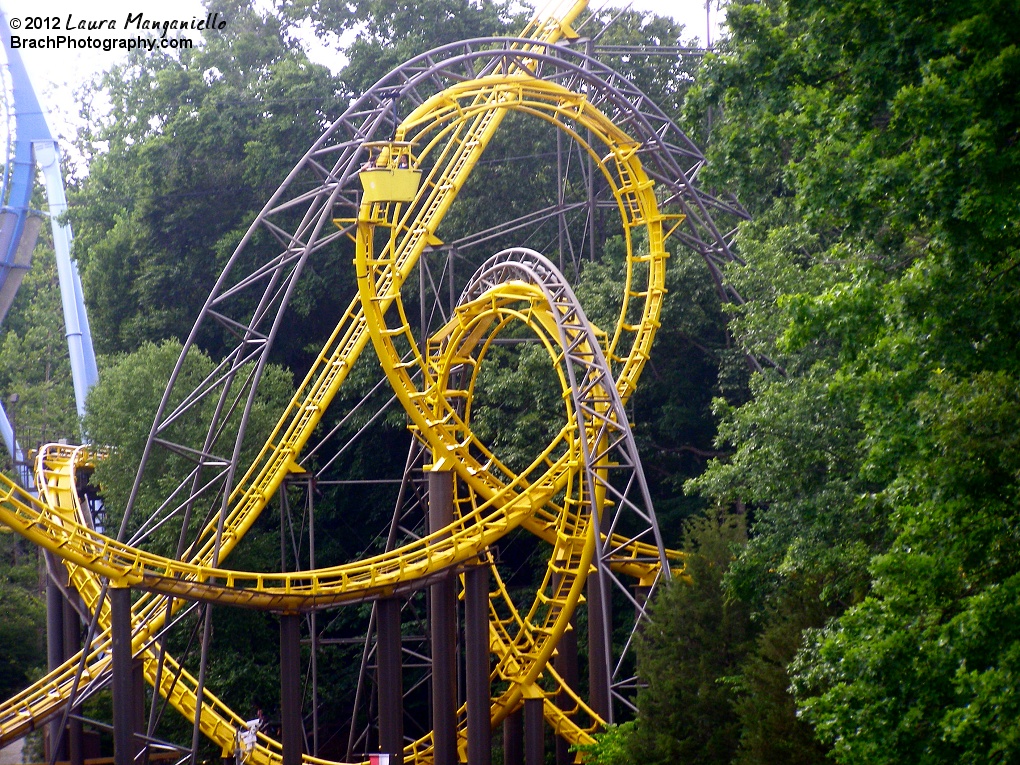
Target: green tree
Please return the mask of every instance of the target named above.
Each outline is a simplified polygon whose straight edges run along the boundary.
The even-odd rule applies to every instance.
[[[18,439],[26,452],[45,441],[55,441],[60,438],[76,439],[79,433],[54,252],[47,244],[49,237],[45,236],[34,254],[32,267],[26,275],[0,333],[0,386],[5,408],[14,425]],[[17,402],[11,403],[12,395],[17,395]]]
[[[413,3],[400,3],[393,0],[357,0],[353,3],[334,0],[297,0],[285,6],[284,12],[293,22],[308,20],[320,36],[333,39],[349,61],[340,73],[349,97],[357,96],[366,91],[381,77],[399,65],[422,53],[446,44],[474,38],[512,34],[522,29],[529,15],[514,11],[506,0],[425,0]]]
[[[647,685],[639,691],[637,721],[606,733],[592,751],[596,761],[617,765],[633,762],[664,763],[729,763],[738,747],[740,732],[733,687],[724,680],[735,672],[753,642],[746,605],[727,596],[722,580],[736,553],[746,540],[743,517],[733,515],[725,517],[702,517],[691,520],[686,527],[684,550],[686,554],[683,574],[660,590],[651,608],[649,625],[640,633],[638,673]]]
[[[135,352],[106,359],[99,382],[88,395],[84,426],[93,442],[106,446],[110,454],[98,463],[92,480],[103,489],[108,534],[117,530],[158,403],[181,351],[181,344],[171,340],[158,345],[146,342]],[[224,608],[213,609],[213,636],[209,651],[208,686],[242,715],[252,713],[258,705],[273,713],[278,693],[278,632],[275,617],[261,612]],[[265,370],[251,414],[246,447],[239,460],[240,466],[247,466],[268,437],[294,390],[289,372],[271,364]],[[147,466],[146,476],[127,527],[130,536],[148,519],[194,467],[194,461],[156,447]],[[279,571],[280,531],[278,514],[265,511],[229,559],[229,567],[245,570]],[[201,443],[216,400],[208,400],[166,433],[167,437],[185,443]],[[167,522],[145,538],[139,546],[169,556],[175,555],[182,522],[180,509],[162,514]],[[190,671],[198,671],[198,654],[187,638],[196,620],[194,615],[185,620],[169,637],[169,647]],[[214,364],[206,354],[191,352],[181,372],[182,387],[189,390],[213,370]],[[176,715],[169,715],[163,724],[165,735],[187,741],[191,728]],[[197,516],[191,524],[189,542],[207,519]],[[225,432],[236,432],[239,414],[227,422]]]
[[[88,162],[88,174],[71,196],[77,255],[83,266],[83,282],[98,350],[105,353],[129,351],[146,342],[186,336],[224,264],[256,215],[298,160],[342,109],[336,82],[325,68],[311,63],[273,14],[260,15],[249,2],[218,0],[209,6],[230,20],[226,28],[206,32],[203,46],[173,54],[136,54],[98,79],[84,109],[87,125],[78,135],[78,144]],[[306,293],[294,300],[293,323],[310,336],[316,324]],[[316,263],[308,269],[312,276],[329,277],[329,263]],[[325,291],[325,280],[306,279],[305,289]],[[91,106],[93,99],[111,104],[106,114]],[[214,348],[218,338],[205,337],[203,342]]]
[[[1015,649],[1008,604],[1018,563],[1009,531],[1016,480],[1013,408],[1018,377],[1017,272],[1020,100],[1019,10],[1014,3],[945,2],[937,4],[777,1],[730,4],[731,35],[689,103],[694,114],[710,102],[723,113],[710,146],[711,180],[736,191],[759,217],[742,231],[740,248],[747,265],[728,274],[749,301],[734,311],[733,329],[747,348],[775,359],[780,369],[754,378],[752,400],[739,407],[720,404],[720,440],[735,452],[690,485],[715,501],[746,503],[753,519],[750,544],[733,567],[729,582],[768,630],[802,630],[806,645],[788,672],[803,714],[839,762],[1008,762],[1018,756],[1012,724],[1016,698],[1008,683]],[[750,690],[769,650],[786,662],[797,639],[788,635],[778,653],[760,639],[757,658],[743,669],[742,686]],[[793,705],[768,728],[744,728],[745,762],[756,744],[791,727]]]
[[[1020,388],[1014,375],[984,372],[962,381],[944,374],[912,404],[921,426],[918,449],[888,490],[896,515],[897,538],[888,551],[873,560],[874,594],[825,629],[812,632],[795,668],[797,690],[807,716],[843,762],[1011,762],[1019,754],[1016,722],[1020,701],[1012,681],[1020,648],[1017,607],[1020,582],[1020,548],[1008,529],[1015,524],[1020,472],[1020,439],[1014,423],[1020,411]],[[851,739],[841,733],[851,727],[860,733]]]
[[[146,343],[133,353],[115,357],[104,364],[100,381],[90,392],[86,404],[84,427],[91,441],[107,448],[110,454],[96,465],[94,479],[102,488],[109,515],[108,526],[116,529],[130,493],[156,410],[183,346],[172,340],[160,344]],[[247,467],[264,444],[294,392],[290,373],[277,366],[269,365],[264,372],[250,418],[240,465]],[[152,452],[128,531],[134,530],[170,496],[194,466],[194,461],[168,450],[156,448]],[[216,404],[215,396],[209,396],[187,417],[183,417],[163,433],[163,437],[184,444],[202,444]],[[192,390],[213,371],[214,364],[208,356],[198,351],[189,353],[179,375],[176,391]],[[179,525],[153,537],[149,541],[164,554],[174,554]],[[236,412],[223,428],[228,433],[236,431],[241,414]]]
[[[45,668],[46,659],[45,642],[45,605],[38,592],[39,574],[38,559],[35,551],[28,549],[29,545],[11,533],[0,533],[0,698],[7,698],[26,687],[36,674]]]

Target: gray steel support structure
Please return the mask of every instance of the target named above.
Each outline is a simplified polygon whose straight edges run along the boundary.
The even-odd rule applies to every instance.
[[[452,573],[431,586],[429,615],[432,659],[432,703],[435,765],[456,765],[458,759],[456,745],[457,709],[457,601],[456,581]],[[453,497],[454,477],[451,471],[433,471],[428,474],[428,520],[430,533],[434,533],[450,525],[454,516]]]
[[[605,637],[606,629],[606,617],[604,603],[609,598],[602,598],[603,579],[598,572],[592,572],[587,577],[588,637],[588,653],[589,703],[592,709],[604,720],[611,721],[611,703],[609,670],[611,662]]]
[[[578,682],[578,647],[575,616],[571,618],[569,628],[563,635],[558,643],[556,656],[554,660],[554,667],[567,686],[575,690],[579,687]],[[570,750],[570,745],[564,738],[556,737],[556,765],[568,765],[574,761],[574,755]],[[557,706],[563,710],[568,711],[574,708],[574,701],[565,691],[561,691],[556,700]]]

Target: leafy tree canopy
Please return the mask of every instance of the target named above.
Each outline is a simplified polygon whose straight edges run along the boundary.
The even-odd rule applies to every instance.
[[[425,0],[413,3],[403,3],[395,0],[297,0],[284,6],[283,12],[292,22],[308,21],[319,34],[336,40],[348,62],[340,74],[350,96],[359,95],[392,69],[417,55],[445,44],[480,37],[511,34],[526,24],[528,13],[513,13],[508,0]]]
[[[223,30],[207,32],[204,45],[178,54],[136,54],[104,75],[93,87],[110,105],[105,113],[89,100],[84,109],[86,123],[77,140],[88,162],[88,174],[71,198],[78,256],[98,350],[105,353],[132,350],[142,342],[185,337],[223,265],[262,206],[296,162],[340,110],[337,84],[325,68],[311,64],[275,16],[256,13],[248,2],[212,2],[209,10],[223,12],[231,21]]]
[[[1020,563],[1012,533],[1017,488],[1015,399],[1020,375],[1017,277],[1020,174],[1020,12],[1015,3],[959,0],[937,4],[774,0],[730,4],[730,35],[687,104],[693,116],[712,104],[718,116],[710,150],[711,180],[736,191],[758,218],[741,232],[740,247],[747,264],[728,274],[749,302],[733,311],[733,328],[747,348],[775,359],[778,368],[754,379],[752,401],[736,407],[720,402],[720,443],[736,451],[689,485],[717,502],[747,502],[752,512],[751,541],[729,574],[731,591],[750,602],[761,625],[811,627],[789,672],[801,711],[840,763],[1007,762],[1020,755],[1015,730],[1016,691],[1009,686],[1019,645],[1010,621]],[[749,700],[766,707],[765,686],[744,683]]]

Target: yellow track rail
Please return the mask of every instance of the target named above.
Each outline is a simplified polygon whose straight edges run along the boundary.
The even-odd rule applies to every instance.
[[[519,477],[488,454],[489,469],[476,458],[486,452],[451,404],[445,387],[449,368],[484,345],[485,334],[463,334],[494,321],[492,337],[509,319],[526,321],[538,334],[550,339],[554,318],[534,290],[511,284],[489,301],[458,310],[455,326],[442,330],[426,359],[419,355],[400,301],[400,289],[508,111],[515,110],[550,121],[589,150],[617,200],[627,244],[627,279],[622,311],[606,350],[619,366],[616,389],[625,400],[633,391],[652,344],[664,293],[665,256],[662,220],[651,184],[637,157],[637,144],[579,94],[533,77],[523,55],[515,71],[457,85],[421,104],[399,127],[396,138],[415,142],[431,168],[414,203],[369,205],[359,214],[358,249],[359,298],[352,302],[259,455],[232,491],[217,559],[222,561],[247,532],[290,472],[299,472],[296,461],[370,337],[403,405],[440,462],[448,464],[471,489],[471,508],[448,530],[380,556],[311,572],[264,574],[212,567],[216,525],[209,524],[189,561],[176,561],[121,544],[89,529],[78,506],[73,476],[87,454],[70,447],[49,447],[40,458],[38,473],[43,503],[8,483],[0,497],[0,520],[65,560],[71,582],[91,610],[99,607],[100,579],[185,599],[205,599],[249,607],[291,610],[385,595],[476,556],[514,527],[523,526],[553,546],[549,569],[534,606],[522,617],[499,582],[494,596],[489,643],[498,659],[493,676],[509,681],[511,689],[493,701],[494,721],[512,710],[523,694],[542,694],[548,718],[559,733],[582,744],[591,737],[548,700],[560,690],[572,695],[548,664],[591,565],[594,542],[589,500],[580,489],[577,439],[585,434],[575,418]],[[78,660],[73,658],[0,708],[0,743],[22,734],[53,713],[67,696]],[[157,656],[152,640],[180,603],[144,594],[133,606],[134,648],[144,657],[146,678],[155,684]],[[203,732],[229,753],[242,720],[206,690],[199,720]],[[166,655],[158,689],[186,717],[195,718],[197,681]],[[539,13],[522,35],[541,45],[562,37],[587,2],[578,0]],[[102,630],[84,664],[84,682],[99,678],[109,667],[109,614],[105,605],[99,616]],[[617,569],[647,581],[656,575],[648,545],[630,545],[633,561],[615,560]],[[249,761],[266,765],[280,761],[280,745],[262,736]],[[427,761],[430,745],[428,738],[407,748],[408,761]],[[636,256],[631,235],[638,227],[646,230],[649,253]],[[581,137],[586,130],[610,151],[603,157]],[[376,228],[389,235],[379,257],[373,255]],[[396,345],[404,341],[416,352],[410,362],[402,361]],[[411,369],[420,370],[425,382],[421,390],[412,382]],[[574,695],[576,706],[597,724],[598,718]],[[567,497],[559,506],[549,504],[556,494]],[[399,317],[391,329],[386,315]],[[555,363],[557,350],[546,342]]]
[[[577,439],[594,436],[572,404],[567,377],[561,365],[562,358],[555,317],[542,292],[534,285],[512,282],[487,292],[485,296],[458,308],[451,322],[436,334],[436,344],[430,358],[435,384],[426,394],[432,425],[426,432],[435,437],[437,423],[462,444],[473,442],[469,425],[456,406],[458,401],[469,400],[475,376],[463,390],[452,385],[451,371],[466,365],[476,371],[493,340],[503,328],[515,321],[525,324],[538,336],[554,364],[564,394],[568,427],[553,443],[564,441],[566,461],[549,462],[550,470],[559,464],[573,465],[563,479],[565,501],[559,505],[555,523],[555,536],[544,580],[527,615],[519,614],[496,573],[497,589],[494,600],[501,601],[501,609],[493,608],[491,622],[497,660],[494,676],[509,683],[509,689],[494,701],[493,722],[498,722],[514,709],[522,696],[543,694],[538,677],[551,677],[547,663],[579,600],[595,551],[591,501],[584,494],[576,467],[581,464],[581,451]],[[586,733],[568,718],[555,723],[563,736],[575,743],[587,743]],[[581,353],[588,349],[588,339],[580,332],[571,338]],[[591,394],[592,400],[606,396],[608,392],[595,390]],[[601,719],[585,708],[590,718],[600,724]],[[359,267],[367,253],[359,253],[357,262]],[[373,340],[382,337],[382,333],[373,332]],[[510,615],[500,619],[499,609]]]

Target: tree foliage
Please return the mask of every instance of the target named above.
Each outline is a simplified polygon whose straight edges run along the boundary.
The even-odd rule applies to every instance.
[[[7,698],[26,686],[46,664],[45,637],[45,604],[38,591],[39,579],[39,566],[37,554],[27,543],[11,534],[0,534],[0,697]]]
[[[369,89],[378,79],[399,65],[427,51],[449,43],[482,37],[509,35],[523,27],[528,15],[519,12],[515,14],[507,0],[425,0],[413,3],[402,3],[395,0],[298,0],[284,6],[284,13],[292,22],[308,21],[319,34],[335,41],[341,47],[348,62],[340,74],[348,96],[357,96]]]
[[[77,235],[75,252],[83,268],[83,282],[98,350],[107,353],[134,350],[143,342],[185,337],[221,270],[255,216],[300,157],[340,111],[338,87],[326,68],[311,64],[274,15],[259,15],[248,2],[221,0],[209,6],[231,20],[223,30],[207,31],[203,46],[173,54],[136,54],[102,76],[93,88],[110,106],[105,113],[87,100],[78,144],[88,161],[88,174],[72,196],[72,218]],[[315,321],[297,299],[295,321]]]
[[[47,230],[34,255],[32,267],[26,274],[0,334],[0,389],[5,409],[15,429],[15,434],[25,453],[45,441],[55,441],[60,438],[78,439],[79,433],[55,259]]]
[[[1017,645],[1011,618],[1020,563],[1012,531],[1016,488],[1017,297],[1020,167],[1020,14],[1014,2],[936,4],[775,0],[730,4],[729,37],[688,104],[694,115],[710,104],[721,110],[710,148],[712,181],[736,191],[758,218],[741,232],[740,247],[747,264],[728,274],[749,301],[733,311],[733,329],[749,350],[768,355],[778,366],[752,380],[753,399],[736,408],[720,401],[720,442],[735,452],[689,485],[715,501],[747,503],[753,518],[749,544],[729,574],[729,587],[750,604],[764,631],[757,658],[743,669],[743,693],[763,664],[766,634],[789,631],[775,669],[785,662],[801,713],[839,763],[1008,762],[1020,755],[1013,723],[1017,696],[1011,684]],[[760,706],[757,729],[745,725],[742,757],[765,740]],[[771,732],[774,740],[794,714],[790,697],[773,702],[766,710],[788,705]],[[788,754],[768,761],[801,761]]]
[[[101,380],[89,393],[83,425],[90,438],[108,449],[109,455],[97,463],[94,479],[101,486],[109,512],[108,524],[112,530],[119,526],[120,515],[127,502],[159,402],[183,347],[174,340],[159,344],[147,343],[134,352],[111,359],[104,367]],[[268,365],[264,371],[250,414],[245,444],[239,458],[240,466],[248,466],[264,444],[294,392],[290,373],[278,366]],[[129,532],[158,510],[194,467],[192,460],[167,450],[152,450],[146,471],[147,481],[142,483],[128,528]],[[211,395],[166,430],[167,436],[181,443],[202,443],[218,401]],[[194,350],[187,356],[177,378],[183,383],[174,390],[191,390],[210,375],[215,365],[207,355]],[[172,523],[164,533],[151,538],[149,543],[164,554],[173,554],[179,526],[172,528]],[[228,434],[237,432],[241,413],[236,411],[223,428]],[[170,400],[171,408],[181,401]]]
[[[724,575],[745,539],[744,518],[734,515],[726,517],[699,517],[687,523],[683,550],[686,554],[684,574],[660,590],[651,610],[650,623],[639,636],[639,674],[647,685],[638,694],[638,715],[634,722],[603,734],[592,751],[593,761],[613,765],[636,762],[659,763],[728,763],[738,748],[741,729],[726,678],[735,672],[751,646],[752,632],[745,603],[728,597],[723,586]]]

